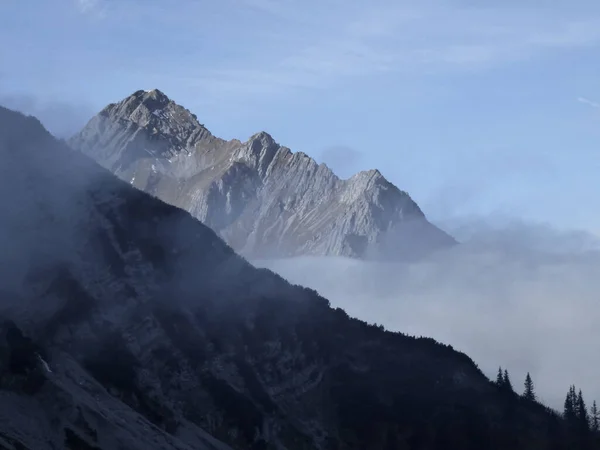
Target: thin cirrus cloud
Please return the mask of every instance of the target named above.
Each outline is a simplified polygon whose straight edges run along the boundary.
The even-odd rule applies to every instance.
[[[99,12],[103,6],[101,0],[75,0],[75,5],[82,13],[86,13]]]
[[[600,103],[596,102],[584,97],[579,97],[578,96],[577,101],[581,103],[589,106],[596,109],[600,109]]]
[[[104,15],[109,23],[119,17],[127,17],[127,28],[156,29],[178,41],[177,50],[189,56],[157,68],[152,54],[137,54],[145,62],[126,68],[131,76],[143,74],[160,85],[171,83],[222,99],[226,93],[234,96],[288,93],[295,90],[329,88],[346,79],[365,78],[381,74],[414,75],[462,70],[481,70],[530,59],[542,54],[574,48],[586,47],[600,43],[600,8],[583,8],[584,1],[575,2],[570,10],[546,9],[543,14],[530,5],[511,2],[492,7],[467,5],[459,0],[395,2],[391,0],[375,0],[371,2],[275,0],[227,0],[209,5],[189,0],[181,0],[176,10],[163,3],[132,0],[109,3],[105,0],[76,0],[80,12]],[[211,17],[202,27],[198,27],[198,20]],[[199,52],[198,59],[188,57]]]
[[[345,9],[339,1],[331,0],[313,9],[323,9],[323,14],[313,14],[314,20],[302,13],[311,9],[306,4],[301,10],[298,2],[290,1],[278,3],[264,0],[244,0],[244,6],[290,25],[273,32],[273,40],[286,43],[258,65],[253,62],[254,51],[263,57],[269,49],[249,49],[248,58],[227,61],[227,67],[201,71],[191,82],[211,89],[215,87],[238,94],[246,92],[285,92],[291,88],[322,88],[331,86],[342,79],[375,75],[382,73],[415,74],[423,72],[444,72],[450,70],[479,70],[518,61],[522,61],[555,51],[600,44],[600,16],[571,14],[564,17],[542,16],[526,9],[509,8],[485,9],[458,7],[451,2],[441,3],[437,6],[420,6],[416,3],[404,3],[400,5],[386,1],[378,1],[373,5]]]
[[[104,0],[75,0],[75,5],[81,15],[82,15],[95,20],[105,20],[109,17],[111,10],[115,5]]]

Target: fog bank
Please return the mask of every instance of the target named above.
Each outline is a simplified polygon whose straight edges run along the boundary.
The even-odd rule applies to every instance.
[[[493,379],[499,365],[509,370],[515,390],[521,393],[526,372],[531,372],[540,400],[561,410],[570,383],[582,389],[587,403],[600,399],[600,248],[597,238],[583,232],[560,232],[547,226],[513,223],[493,226],[482,221],[472,221],[450,231],[463,240],[463,244],[416,263],[407,264],[366,262],[343,258],[307,257],[253,263],[274,270],[292,282],[314,288],[330,300],[333,306],[342,307],[352,316],[383,325],[388,329],[415,335],[430,336],[468,354]]]

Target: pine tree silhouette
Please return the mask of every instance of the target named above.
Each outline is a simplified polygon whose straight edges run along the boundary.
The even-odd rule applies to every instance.
[[[576,419],[575,401],[574,394],[574,386],[570,386],[568,393],[565,399],[564,406],[563,416],[566,422],[570,424],[574,423]]]
[[[577,417],[578,415],[577,402],[577,398],[576,389],[575,385],[571,385],[569,393],[570,397],[570,401],[572,405],[574,417]]]
[[[581,389],[580,389],[577,396],[577,418],[580,425],[581,430],[585,432],[585,431],[589,431],[589,418],[586,406],[583,397]]]
[[[525,388],[523,396],[523,397],[528,400],[535,401],[536,399],[533,382],[529,373],[529,371],[526,376],[525,383],[524,382]]]
[[[594,400],[591,408],[590,415],[590,420],[591,430],[595,432],[598,432],[600,427],[600,414],[597,407],[596,401]]]
[[[500,387],[502,387],[504,383],[504,381],[503,372],[501,367],[499,367],[496,380],[496,385]]]
[[[508,391],[513,391],[513,389],[512,384],[510,380],[509,375],[506,369],[504,370],[503,381],[503,387]]]

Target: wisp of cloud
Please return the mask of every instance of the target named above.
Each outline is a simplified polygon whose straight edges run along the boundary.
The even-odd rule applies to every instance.
[[[521,393],[526,372],[531,372],[540,401],[560,410],[570,383],[582,389],[587,400],[600,399],[600,364],[597,357],[600,352],[600,256],[598,240],[584,233],[562,233],[547,227],[513,223],[506,227],[482,226],[480,221],[462,229],[463,244],[414,263],[378,263],[339,258],[308,257],[256,263],[274,270],[292,282],[312,287],[331,300],[332,306],[343,308],[352,316],[383,325],[388,329],[418,336],[430,336],[468,354],[493,379],[499,366],[509,370],[515,390]]]

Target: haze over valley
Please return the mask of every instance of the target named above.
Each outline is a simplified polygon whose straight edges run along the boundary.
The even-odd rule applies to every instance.
[[[600,260],[600,99],[599,94],[600,2],[588,0],[565,3],[520,2],[297,0],[148,1],[136,0],[0,1],[0,342],[0,450],[600,450]]]
[[[430,336],[472,356],[490,378],[494,377],[499,365],[508,369],[516,386],[521,386],[526,373],[530,372],[536,383],[538,396],[557,409],[562,408],[564,400],[564,385],[574,382],[593,398],[600,397],[600,366],[594,363],[600,348],[598,293],[600,289],[600,241],[590,234],[559,232],[541,224],[512,223],[493,226],[472,222],[476,228],[457,246],[412,264],[359,261],[345,258],[312,257],[254,262],[259,266],[270,268],[292,282],[312,287],[352,315],[374,323],[382,324],[387,329],[419,336]]]

